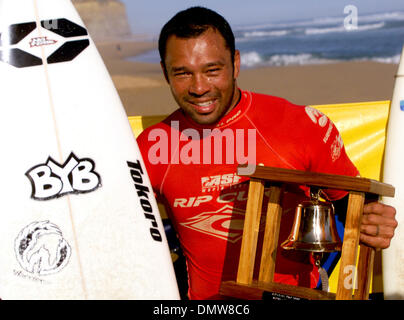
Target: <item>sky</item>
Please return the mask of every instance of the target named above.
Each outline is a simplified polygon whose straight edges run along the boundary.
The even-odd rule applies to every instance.
[[[126,5],[129,22],[134,34],[145,34],[154,36],[158,34],[162,26],[177,12],[192,6],[198,5],[207,7],[216,11],[223,15],[229,22],[232,26],[281,21],[300,20],[312,18],[319,18],[333,16],[345,17],[344,10],[345,6],[350,5],[356,6],[358,10],[358,23],[360,23],[360,15],[368,13],[395,11],[404,11],[404,0],[120,0]]]

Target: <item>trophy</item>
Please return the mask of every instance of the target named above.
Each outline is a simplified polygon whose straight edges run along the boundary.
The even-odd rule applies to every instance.
[[[365,178],[262,166],[257,166],[255,172],[251,174],[243,174],[250,177],[248,197],[237,275],[234,280],[230,279],[222,281],[220,291],[221,295],[229,297],[245,299],[262,299],[266,292],[276,293],[296,298],[312,300],[367,300],[369,296],[375,249],[359,243],[360,233],[360,226],[365,199],[372,200],[380,196],[395,197],[395,188],[391,185]],[[311,191],[310,201],[304,201],[296,208],[293,228],[289,237],[281,246],[287,250],[304,250],[312,253],[321,276],[325,278],[326,272],[320,265],[321,257],[325,252],[341,251],[337,281],[336,292],[328,292],[323,284],[323,290],[319,290],[275,282],[274,278],[278,244],[282,215],[282,197],[285,187],[303,185],[309,187]],[[334,208],[330,202],[321,199],[321,189],[333,189],[346,191],[349,195],[345,216],[343,244],[338,236],[334,216]],[[264,196],[264,189],[269,186],[269,190],[263,234],[262,245],[258,246]],[[346,269],[355,271],[355,285],[351,282],[353,273],[347,274]]]
[[[324,252],[341,251],[342,243],[337,232],[335,220],[335,211],[332,203],[321,199],[322,190],[318,188],[311,188],[310,191],[311,200],[301,202],[296,208],[292,230],[288,238],[280,246],[286,250],[297,250],[308,251],[312,253],[316,266],[319,270],[322,282],[322,289],[328,292],[328,277],[327,273],[321,266],[321,261]]]

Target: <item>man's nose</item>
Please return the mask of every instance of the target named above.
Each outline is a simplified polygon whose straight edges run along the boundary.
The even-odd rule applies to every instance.
[[[191,85],[189,89],[189,93],[196,96],[201,96],[208,92],[210,88],[209,80],[201,74],[195,74],[193,77]]]

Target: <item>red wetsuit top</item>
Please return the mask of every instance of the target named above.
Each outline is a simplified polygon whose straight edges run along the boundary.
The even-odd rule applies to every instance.
[[[283,99],[271,96],[242,91],[239,103],[215,125],[209,126],[196,124],[179,109],[163,121],[143,131],[138,141],[152,185],[158,197],[163,200],[178,235],[187,262],[190,299],[217,299],[221,281],[236,278],[242,234],[243,221],[248,191],[248,178],[237,175],[238,164],[246,161],[267,166],[353,176],[360,174],[346,154],[341,137],[333,123],[322,113],[312,108],[294,105]],[[274,281],[301,286],[316,287],[319,276],[310,254],[300,251],[287,251],[278,247]],[[302,187],[294,192],[287,192],[283,197],[283,208],[279,244],[287,238],[292,227],[295,206],[303,199],[307,200],[307,190]],[[327,190],[328,200],[337,200],[347,195],[342,190]],[[264,201],[269,196],[265,190]],[[214,140],[214,136],[223,138]]]

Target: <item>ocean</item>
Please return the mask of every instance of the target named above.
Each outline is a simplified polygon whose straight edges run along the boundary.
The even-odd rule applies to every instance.
[[[385,63],[399,63],[400,55],[404,42],[404,11],[395,11],[363,15],[359,14],[356,28],[350,28],[343,25],[346,16],[317,18],[306,20],[282,22],[275,22],[236,26],[232,26],[236,39],[236,45],[241,53],[242,68],[251,68],[263,66],[279,66],[317,64],[344,61],[375,61]],[[152,62],[159,62],[158,51],[152,51],[129,59],[133,61]]]

